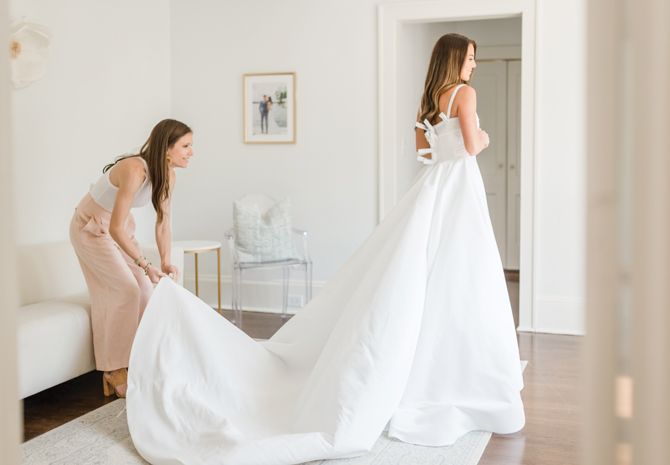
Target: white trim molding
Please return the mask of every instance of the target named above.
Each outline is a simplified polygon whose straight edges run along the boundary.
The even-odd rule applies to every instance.
[[[399,26],[404,23],[420,23],[494,19],[522,16],[522,37],[521,58],[522,62],[521,129],[521,176],[520,303],[520,328],[535,328],[534,282],[536,269],[534,252],[536,223],[535,207],[536,177],[536,139],[535,135],[536,105],[536,0],[510,0],[503,2],[492,0],[474,0],[470,2],[461,2],[454,0],[435,0],[435,1],[383,4],[378,7],[378,110],[379,117],[378,136],[379,157],[378,202],[378,218],[380,222],[399,200],[397,184],[397,152],[401,146],[397,140],[397,116],[395,103],[397,92],[397,56],[398,52],[397,33]]]
[[[242,290],[242,303],[244,311],[254,311],[270,313],[281,313],[282,289],[281,279],[256,280],[252,279],[243,279],[241,284]],[[217,274],[199,274],[199,295],[201,299],[213,308],[217,308]],[[288,314],[294,314],[304,303],[304,279],[292,279],[289,283],[289,303]],[[232,281],[231,276],[225,274],[222,278],[222,298],[221,303],[223,309],[231,309]],[[184,276],[184,287],[194,293],[194,275]],[[312,281],[313,296],[317,295],[326,282]],[[300,304],[292,304],[291,297],[300,300]]]
[[[482,60],[492,60],[503,59],[522,60],[522,50],[520,46],[477,46],[477,62],[482,62]]]
[[[12,102],[10,95],[10,74],[9,55],[5,48],[0,56],[0,154],[0,209],[3,213],[3,220],[0,224],[0,254],[7,265],[0,268],[0,365],[4,377],[0,385],[0,463],[12,464],[22,462],[19,446],[22,429],[18,383],[17,358],[17,328],[18,286],[15,267],[16,247],[13,180],[11,176],[13,157],[10,116]],[[9,2],[0,0],[0,37],[9,38],[9,24],[8,20]]]
[[[538,295],[535,302],[534,324],[530,331],[541,333],[546,333],[570,335],[585,335],[584,308],[585,303],[582,298],[564,296]]]

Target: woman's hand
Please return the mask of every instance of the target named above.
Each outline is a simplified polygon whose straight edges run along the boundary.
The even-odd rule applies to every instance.
[[[152,265],[148,265],[147,270],[146,268],[147,275],[151,281],[152,283],[157,284],[160,280],[161,278],[166,276],[166,274]]]
[[[171,278],[176,281],[178,277],[179,273],[179,272],[178,268],[174,265],[170,264],[163,264],[161,268],[163,272]]]
[[[490,142],[489,136],[487,132],[483,130],[480,130],[480,134],[479,135],[481,140],[484,147],[485,148],[487,148],[489,146]]]

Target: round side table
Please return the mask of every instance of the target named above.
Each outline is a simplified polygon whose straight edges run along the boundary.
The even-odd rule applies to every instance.
[[[196,296],[199,296],[198,256],[200,253],[216,251],[217,257],[217,274],[218,296],[218,312],[222,314],[221,301],[221,249],[222,245],[220,241],[202,240],[187,240],[183,241],[174,241],[175,246],[181,247],[185,254],[194,254],[195,274],[195,292]]]

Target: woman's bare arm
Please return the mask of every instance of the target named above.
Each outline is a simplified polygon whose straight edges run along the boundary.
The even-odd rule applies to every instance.
[[[114,172],[113,183],[118,189],[111,217],[109,232],[114,241],[134,260],[141,256],[141,252],[135,245],[131,238],[126,231],[125,226],[133,201],[135,195],[142,185],[145,179],[146,175],[144,168],[140,162],[134,163],[129,160],[125,160],[112,168]]]
[[[475,90],[471,87],[466,85],[462,87],[456,95],[455,101],[457,112],[456,116],[459,118],[459,122],[464,141],[465,149],[470,155],[475,156],[488,146],[488,134],[477,126],[477,117],[476,113],[477,103]]]
[[[161,261],[161,268],[164,273],[176,273],[176,267],[173,271],[171,261],[171,245],[172,241],[171,220],[171,199],[176,180],[176,175],[174,169],[170,169],[170,186],[169,190],[170,194],[162,203],[161,207],[163,212],[163,217],[161,222],[156,222],[155,229],[155,235]]]
[[[135,195],[142,185],[146,176],[143,164],[139,161],[124,160],[115,166],[110,174],[110,180],[118,189],[114,206],[112,212],[109,231],[110,235],[123,251],[131,257],[139,266],[143,268],[151,281],[155,283],[165,274],[148,263],[141,255],[141,251],[136,246],[133,240],[126,231],[125,226]]]

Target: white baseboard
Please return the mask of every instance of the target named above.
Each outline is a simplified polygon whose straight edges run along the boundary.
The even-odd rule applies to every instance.
[[[266,280],[244,280],[242,282],[242,305],[244,310],[271,313],[281,313],[282,291],[282,285],[280,279]],[[217,274],[199,274],[199,297],[213,308],[217,308]],[[221,282],[221,306],[225,309],[231,309],[232,281],[231,276],[223,275]],[[292,279],[289,283],[289,296],[303,297],[304,302],[305,289],[304,279]],[[184,287],[195,293],[195,281],[192,275],[184,276]],[[312,296],[316,295],[325,283],[320,281],[313,281],[312,288]],[[300,306],[293,306],[289,304],[288,313],[293,315]]]
[[[532,327],[526,325],[517,327],[517,332],[526,332],[571,335],[585,335],[583,301],[577,298],[545,295],[536,299]],[[281,280],[277,279],[259,280],[245,280],[242,285],[242,305],[245,310],[272,313],[281,313],[281,301],[282,297]],[[200,298],[216,309],[217,303],[216,274],[201,274],[199,278]],[[222,308],[231,309],[231,276],[225,274],[222,278]],[[289,296],[304,297],[304,281],[300,279],[291,279],[289,287]],[[184,277],[184,286],[193,293],[195,288],[193,275]],[[314,297],[326,283],[322,281],[314,281],[312,293]],[[299,307],[289,305],[288,313],[293,315]]]
[[[586,335],[584,316],[584,300],[575,297],[563,296],[542,295],[535,298],[535,308],[533,314],[533,328],[519,328],[519,331],[527,331],[539,333],[544,333],[570,335]]]

